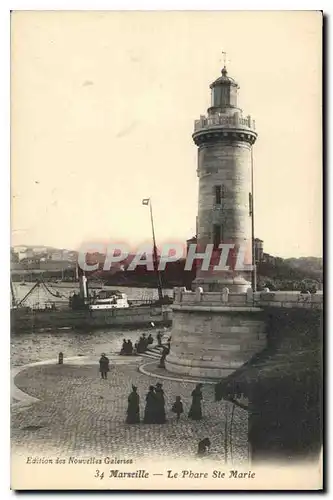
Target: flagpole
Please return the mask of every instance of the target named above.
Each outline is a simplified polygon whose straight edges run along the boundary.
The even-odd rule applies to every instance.
[[[150,198],[149,201],[149,205],[151,222],[153,239],[153,251],[154,265],[154,269],[156,273],[157,279],[158,292],[159,300],[162,301],[163,297],[162,286],[161,277],[158,269],[157,256],[157,249],[155,235],[154,224],[153,219],[152,202]]]

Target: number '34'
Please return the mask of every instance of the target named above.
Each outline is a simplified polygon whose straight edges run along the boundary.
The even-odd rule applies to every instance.
[[[98,478],[101,480],[104,478],[104,472],[101,472],[101,471],[97,469],[96,472],[95,476],[93,477]]]

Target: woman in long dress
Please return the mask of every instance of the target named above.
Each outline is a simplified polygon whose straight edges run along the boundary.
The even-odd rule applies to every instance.
[[[156,422],[156,406],[157,406],[155,390],[154,386],[150,386],[148,392],[146,396],[146,403],[144,417],[144,423],[149,424],[155,424]]]
[[[203,398],[201,388],[202,388],[202,384],[197,384],[195,389],[192,392],[192,402],[188,417],[194,420],[201,420],[202,418],[202,413],[201,402]]]
[[[156,423],[161,424],[167,423],[166,422],[165,405],[165,401],[164,392],[162,388],[162,384],[157,382],[155,390],[156,402]]]
[[[139,405],[140,399],[138,394],[137,393],[137,387],[136,387],[132,385],[132,391],[129,396],[128,399],[128,405],[126,423],[129,424],[133,424],[140,423],[140,409]]]

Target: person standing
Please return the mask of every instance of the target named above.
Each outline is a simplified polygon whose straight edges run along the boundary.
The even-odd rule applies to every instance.
[[[203,398],[201,388],[202,388],[202,384],[197,384],[195,389],[192,392],[192,402],[190,410],[188,416],[190,418],[193,420],[201,420],[202,418],[202,413],[201,402]]]
[[[156,400],[156,423],[161,424],[162,424],[166,423],[165,404],[165,400],[163,388],[161,383],[157,383],[156,386],[155,390]]]
[[[184,412],[183,408],[183,404],[180,396],[177,396],[175,401],[172,407],[172,412],[176,413],[177,417],[177,421],[179,421],[180,417],[180,415]]]
[[[125,355],[126,353],[126,341],[127,340],[123,339],[122,347],[120,353],[120,355]]]
[[[128,353],[126,354],[131,355],[133,354],[133,345],[131,340],[129,338],[127,341],[128,351]]]
[[[153,344],[154,340],[151,334],[150,332],[147,340],[147,345],[149,345]]]
[[[143,351],[141,352],[145,352],[147,350],[148,344],[148,337],[147,339],[146,334],[143,334],[142,337],[142,341]]]
[[[165,346],[163,346],[162,354],[160,360],[159,364],[159,368],[165,368],[165,361],[166,357],[169,353],[169,348]]]
[[[126,423],[129,424],[133,424],[140,423],[140,410],[139,406],[140,400],[139,396],[137,393],[137,389],[138,388],[133,385],[132,386],[132,391],[129,396],[128,399],[128,405]]]
[[[156,397],[155,390],[154,386],[150,386],[148,392],[146,396],[146,403],[144,417],[144,423],[147,424],[155,424],[156,422]]]
[[[103,379],[107,379],[107,374],[109,371],[109,360],[106,356],[103,352],[99,361],[101,377]]]
[[[144,348],[145,342],[144,336],[141,335],[138,342],[137,349],[137,353],[143,353],[145,350],[145,346]]]

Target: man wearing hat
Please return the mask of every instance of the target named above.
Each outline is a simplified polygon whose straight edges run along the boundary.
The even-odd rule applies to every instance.
[[[101,374],[101,378],[103,379],[107,379],[107,374],[109,371],[109,359],[106,357],[105,353],[102,353],[99,362],[100,368],[99,370]]]

